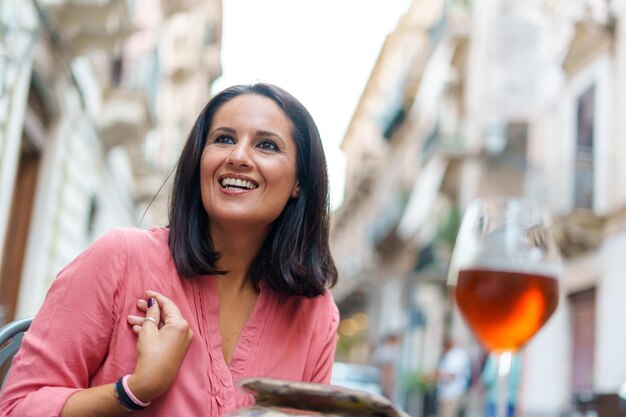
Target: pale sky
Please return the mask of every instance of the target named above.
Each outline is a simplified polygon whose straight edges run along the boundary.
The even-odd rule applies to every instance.
[[[222,76],[214,85],[214,92],[231,85],[261,81],[273,83],[287,90],[299,99],[311,113],[317,124],[323,141],[329,168],[332,207],[337,207],[342,201],[344,183],[345,159],[339,146],[386,37],[395,27],[399,18],[409,7],[411,0],[223,0]]]

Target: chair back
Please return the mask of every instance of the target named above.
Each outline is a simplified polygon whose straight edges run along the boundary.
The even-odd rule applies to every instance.
[[[24,333],[28,330],[32,321],[33,317],[28,317],[20,319],[8,323],[0,328],[0,388],[4,383],[9,372],[13,357],[17,352],[21,344]]]

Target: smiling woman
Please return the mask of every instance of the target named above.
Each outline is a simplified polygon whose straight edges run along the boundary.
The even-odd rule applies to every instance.
[[[306,108],[289,93],[272,85],[260,83],[250,86],[236,86],[228,88],[215,96],[202,111],[195,124],[180,157],[172,194],[169,243],[179,273],[184,276],[220,273],[216,266],[217,255],[213,250],[214,240],[223,236],[197,232],[222,227],[223,221],[237,217],[237,221],[231,221],[226,236],[239,237],[239,233],[262,235],[249,241],[265,242],[250,262],[250,278],[256,287],[261,276],[272,289],[286,294],[312,296],[320,295],[326,286],[336,281],[336,271],[328,248],[329,204],[327,168],[321,139],[316,125]],[[220,182],[228,172],[231,178],[245,179],[259,185],[258,190],[242,195],[242,199],[236,200],[237,191],[225,189]],[[255,210],[267,210],[274,202],[265,199],[274,195],[278,195],[283,204],[278,204],[280,211],[261,221]],[[211,217],[212,212],[222,212],[224,217]],[[225,211],[238,209],[246,212],[233,214]],[[290,191],[290,199],[285,195],[288,187]],[[249,223],[257,223],[257,227],[251,228]]]
[[[220,416],[251,403],[251,396],[236,389],[238,381],[247,377],[268,377],[297,381],[329,383],[336,342],[338,311],[328,288],[336,283],[336,270],[328,248],[328,183],[325,159],[317,127],[307,110],[290,93],[272,85],[233,86],[216,95],[199,115],[178,161],[170,203],[170,224],[167,228],[115,230],[103,236],[59,273],[23,342],[0,398],[0,416],[122,416],[132,410],[134,415],[158,416],[185,415]]]

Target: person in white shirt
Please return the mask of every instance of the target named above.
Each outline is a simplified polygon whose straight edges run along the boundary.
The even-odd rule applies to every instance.
[[[444,337],[444,351],[442,356],[436,373],[437,391],[438,413],[438,417],[458,417],[463,407],[471,376],[471,362],[470,357],[466,350],[456,345],[450,336]]]

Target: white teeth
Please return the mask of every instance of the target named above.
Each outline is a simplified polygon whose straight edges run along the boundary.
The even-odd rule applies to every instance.
[[[222,179],[221,184],[224,187],[234,186],[236,187],[249,189],[251,190],[257,188],[257,185],[253,183],[250,181],[232,178],[226,178]]]

